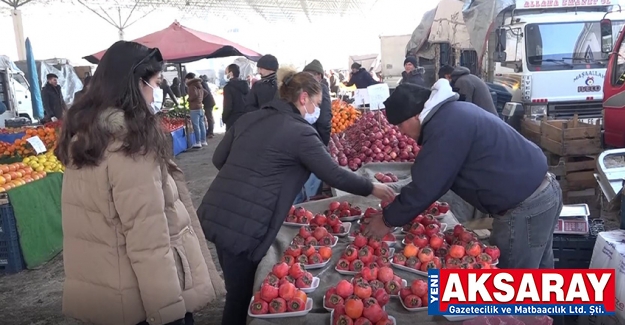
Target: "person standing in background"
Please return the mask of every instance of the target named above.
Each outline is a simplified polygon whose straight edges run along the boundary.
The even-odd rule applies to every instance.
[[[254,82],[246,98],[246,104],[247,112],[258,110],[271,101],[275,99],[277,92],[276,72],[279,67],[278,59],[272,55],[268,54],[261,57],[257,63],[258,71],[261,76],[260,81]]]
[[[60,86],[58,83],[58,75],[50,73],[46,77],[47,81],[46,85],[42,88],[42,102],[44,107],[44,111],[45,115],[43,119],[44,123],[50,121],[54,118],[60,120],[62,119],[63,115],[67,108],[65,101],[64,102],[62,91]]]
[[[370,73],[358,63],[354,62],[351,67],[352,71],[349,82],[345,82],[346,87],[350,87],[355,85],[357,89],[364,89],[369,86],[377,84],[378,82],[374,80]]]
[[[178,77],[175,77],[172,81],[171,87],[172,91],[177,98],[181,98],[180,83]]]
[[[193,126],[195,137],[195,142],[192,148],[200,148],[208,145],[206,141],[206,128],[204,124],[204,120],[203,99],[208,95],[206,90],[202,87],[200,78],[199,80],[194,73],[188,73],[185,77],[185,79],[188,91],[188,99],[191,121]]]
[[[447,79],[450,82],[452,89],[460,94],[461,100],[470,102],[499,117],[489,87],[482,79],[472,74],[468,68],[464,67],[453,67],[448,65],[444,65],[439,70],[438,77]]]
[[[337,94],[338,92],[339,88],[336,75],[335,75],[334,71],[331,70],[329,74],[329,86],[330,92]]]
[[[236,121],[239,118],[246,113],[246,107],[245,100],[247,95],[250,91],[247,81],[240,79],[240,69],[238,65],[233,63],[228,66],[225,71],[226,73],[227,84],[223,87],[223,107],[222,120],[226,125],[226,131],[228,131]]]
[[[423,68],[418,67],[417,59],[413,56],[409,56],[405,58],[404,65],[405,70],[402,74],[402,78],[401,83],[404,84],[408,83],[413,84],[420,86],[425,87],[425,82],[423,76]]]
[[[178,100],[168,82],[165,78],[163,78],[160,83],[160,88],[162,89],[163,93],[163,99],[167,96],[169,96],[171,100],[175,103],[176,107],[178,104]]]
[[[212,113],[214,108],[216,104],[211,90],[208,85],[208,78],[205,74],[200,77],[202,86],[207,92],[207,96],[203,98],[203,103],[207,125],[206,126],[206,134],[207,138],[214,138],[214,118]]]
[[[79,91],[74,94],[74,99],[73,103],[75,103],[87,92],[91,78],[93,78],[91,76],[87,76],[84,80],[83,84],[83,88]]]

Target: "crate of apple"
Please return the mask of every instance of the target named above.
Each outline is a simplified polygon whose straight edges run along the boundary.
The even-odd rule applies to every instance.
[[[334,247],[338,241],[338,237],[334,236],[324,227],[320,226],[312,227],[308,226],[302,226],[298,232],[292,240],[291,245],[303,246],[308,245],[315,247]]]
[[[273,314],[271,315],[282,314],[293,317],[306,315],[312,308],[312,299],[308,298],[306,293],[296,286],[297,281],[292,280],[297,276],[303,277],[304,271],[300,266],[297,271],[293,271],[283,263],[279,263],[274,266],[272,273],[270,273],[261,286],[260,290],[254,294],[249,309],[249,316],[256,317],[266,318],[262,315]],[[282,276],[279,280],[278,281],[278,276]]]
[[[341,274],[350,275],[354,275],[362,271],[366,266],[376,266],[378,267],[390,265],[390,259],[394,252],[394,249],[389,247],[387,243],[372,238],[367,240],[364,236],[358,235],[354,242],[346,247],[341,257],[338,261],[335,269]]]
[[[411,285],[401,289],[399,293],[400,300],[402,305],[406,310],[411,311],[420,311],[427,310],[428,302],[427,295],[428,289],[428,285],[426,281],[421,279],[417,279],[412,281]]]
[[[332,249],[329,247],[320,247],[316,248],[312,245],[300,246],[292,244],[285,250],[281,262],[285,262],[289,267],[298,263],[306,266],[306,269],[313,269],[320,268],[326,265],[332,257]]]

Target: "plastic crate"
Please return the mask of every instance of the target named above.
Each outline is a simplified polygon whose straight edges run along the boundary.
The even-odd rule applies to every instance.
[[[586,269],[589,267],[598,233],[604,231],[603,221],[597,219],[590,221],[590,234],[586,236],[572,235],[554,235],[553,242],[553,251],[555,268],[562,269]]]
[[[0,273],[16,273],[21,271],[26,267],[22,257],[13,209],[10,204],[4,204],[0,206]]]

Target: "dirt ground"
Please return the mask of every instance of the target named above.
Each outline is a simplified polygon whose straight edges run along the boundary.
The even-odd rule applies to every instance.
[[[0,324],[7,325],[78,325],[83,323],[63,316],[61,311],[62,301],[62,285],[64,276],[62,255],[59,255],[38,270],[24,271],[14,275],[0,276]],[[197,207],[206,191],[216,175],[217,171],[211,161],[213,151],[223,136],[218,134],[215,138],[209,141],[209,146],[199,150],[189,151],[177,156],[176,161],[185,173],[189,189],[195,206]],[[221,315],[224,305],[224,297],[219,297],[212,304],[195,314],[196,325],[206,325],[221,324]],[[221,272],[214,247],[209,243],[217,269]]]

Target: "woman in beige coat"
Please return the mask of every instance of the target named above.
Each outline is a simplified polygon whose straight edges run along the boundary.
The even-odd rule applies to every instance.
[[[172,161],[170,146],[156,113],[161,104],[162,92],[158,86],[163,62],[160,52],[133,42],[119,41],[108,49],[91,81],[90,91],[69,110],[65,118],[56,154],[66,166],[62,197],[65,279],[63,297],[63,314],[89,323],[106,325],[165,324],[193,324],[192,313],[208,304],[224,291],[224,285],[215,268],[181,171]]]

